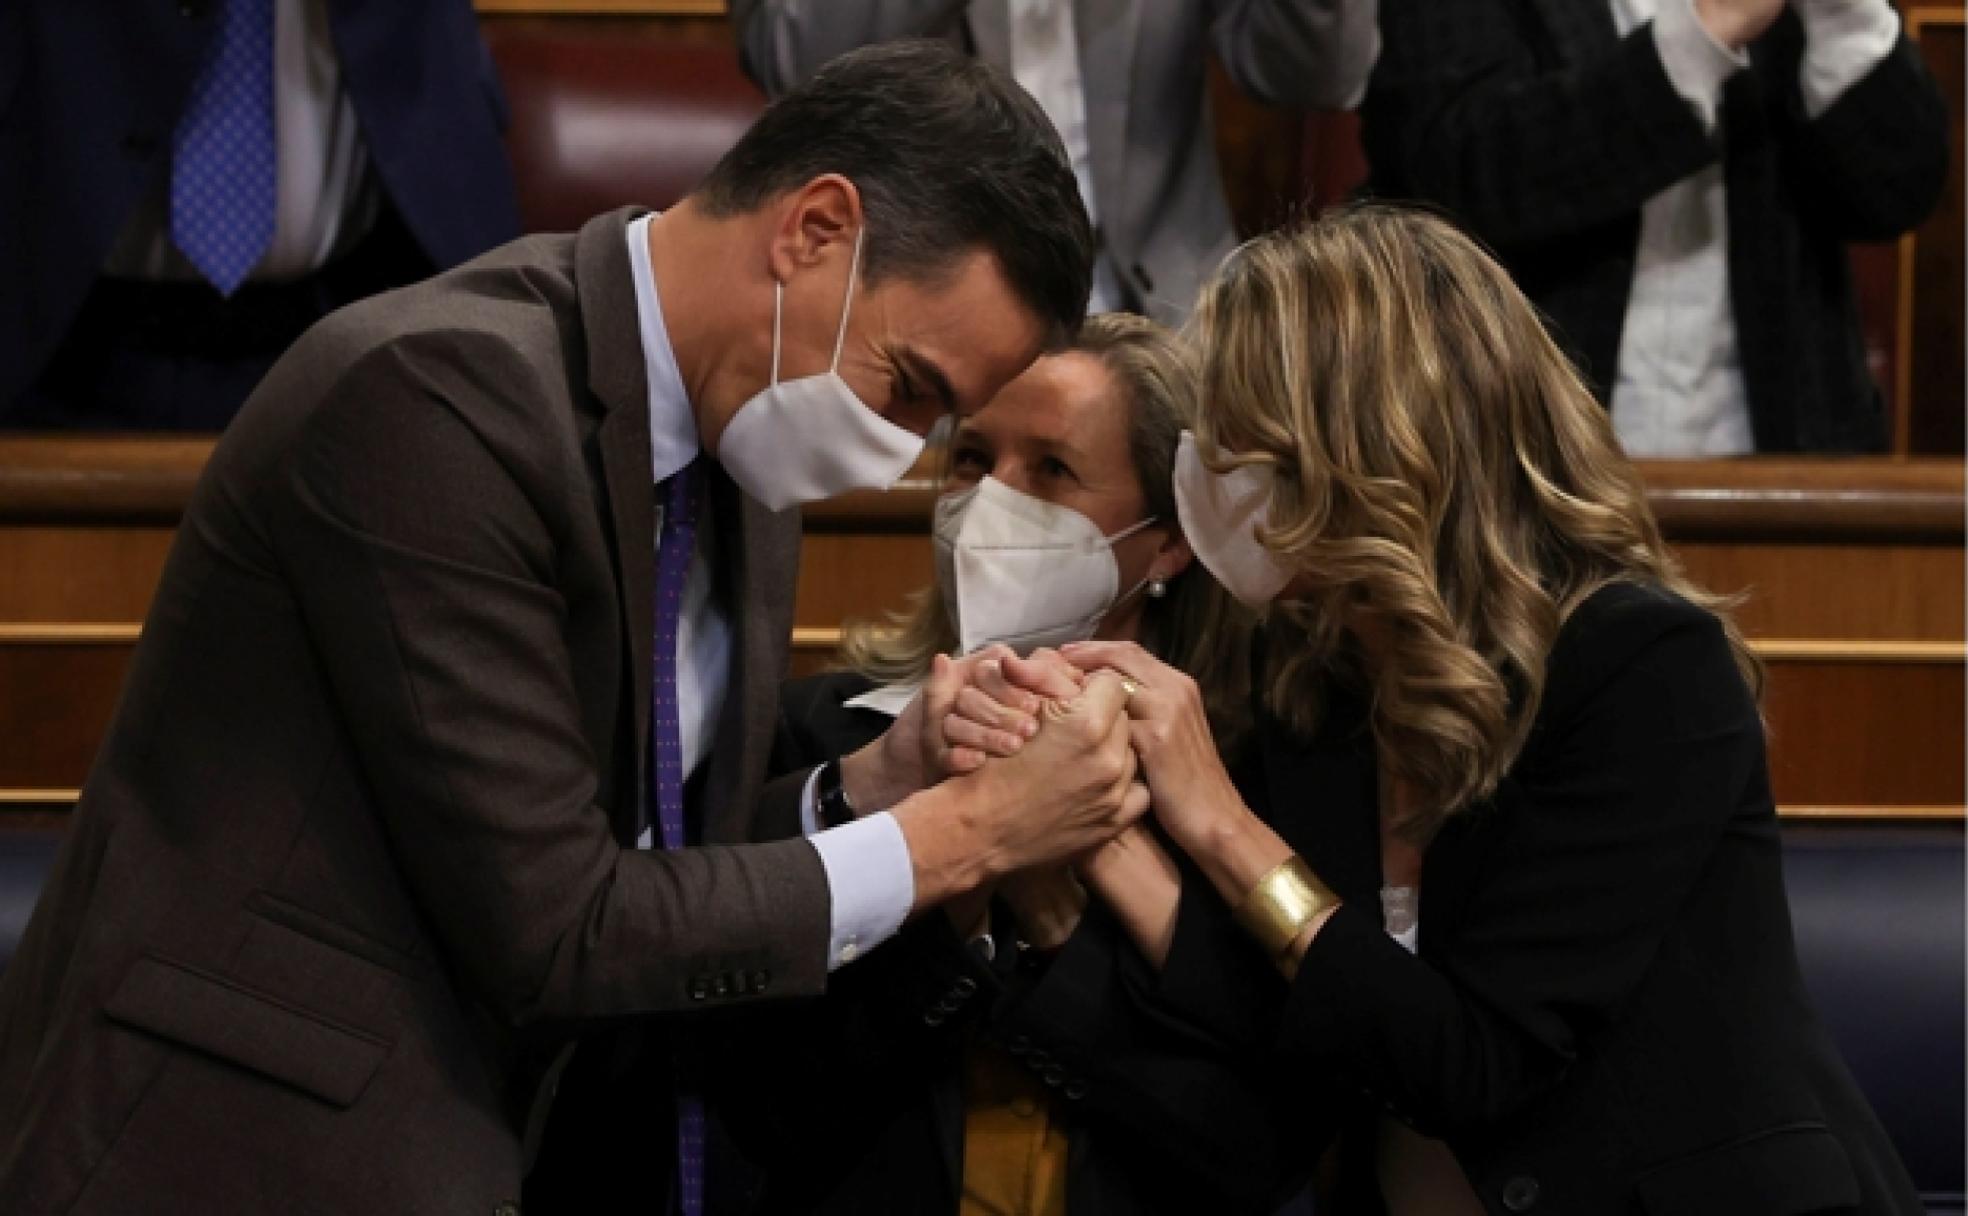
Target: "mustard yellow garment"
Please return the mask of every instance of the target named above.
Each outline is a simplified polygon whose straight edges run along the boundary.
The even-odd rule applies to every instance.
[[[1030,1072],[995,1045],[974,1042],[966,1053],[966,1111],[960,1216],[1065,1216],[1068,1134],[1055,1118],[1048,1091]]]

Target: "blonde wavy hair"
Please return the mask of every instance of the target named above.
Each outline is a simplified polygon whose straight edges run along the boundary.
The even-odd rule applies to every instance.
[[[1100,314],[1087,319],[1074,340],[1054,354],[1086,354],[1098,360],[1107,371],[1127,412],[1130,455],[1149,515],[1174,527],[1176,516],[1171,473],[1181,432],[1195,421],[1199,385],[1196,366],[1186,346],[1172,331],[1150,320],[1127,314]],[[1139,641],[1150,652],[1191,675],[1200,686],[1219,748],[1232,751],[1248,730],[1250,715],[1250,645],[1256,621],[1195,561],[1169,581],[1167,594],[1144,603]],[[911,682],[926,677],[935,654],[954,654],[959,644],[941,589],[933,582],[910,596],[904,609],[876,618],[847,622],[837,664],[881,684]]]
[[[1234,253],[1205,290],[1190,331],[1202,354],[1205,411],[1196,428],[1201,452],[1214,469],[1256,464],[1274,473],[1270,523],[1258,539],[1301,571],[1306,594],[1275,606],[1270,626],[1297,635],[1267,646],[1265,701],[1274,714],[1303,732],[1318,727],[1331,680],[1369,681],[1371,723],[1382,764],[1421,795],[1403,829],[1425,839],[1446,816],[1490,795],[1521,752],[1540,703],[1553,641],[1568,613],[1601,586],[1621,580],[1664,588],[1718,614],[1745,679],[1760,696],[1762,672],[1721,600],[1690,584],[1665,546],[1636,470],[1617,444],[1607,410],[1596,402],[1508,275],[1470,238],[1431,213],[1363,204],[1251,241]],[[1370,670],[1359,647],[1363,633],[1383,641]]]

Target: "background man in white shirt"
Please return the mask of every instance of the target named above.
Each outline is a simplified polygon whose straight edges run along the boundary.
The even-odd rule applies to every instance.
[[[1920,221],[1937,201],[1947,168],[1946,115],[1936,89],[1887,0],[1383,0],[1384,59],[1362,111],[1375,192],[1437,202],[1498,250],[1610,407],[1621,439],[1633,456],[1735,455],[1755,451],[1870,451],[1885,444],[1881,398],[1866,365],[1844,244],[1891,239]]]

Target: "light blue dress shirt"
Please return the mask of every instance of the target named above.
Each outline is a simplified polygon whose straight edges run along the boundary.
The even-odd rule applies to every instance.
[[[830,970],[857,958],[898,931],[914,902],[913,867],[905,839],[893,816],[883,811],[826,832],[808,831],[808,839],[820,856],[830,889]],[[686,579],[679,633],[678,696],[681,710],[680,733],[686,775],[694,773],[710,752],[729,677],[731,640],[726,610],[715,598],[710,556],[717,545],[715,515],[706,515],[697,528],[698,547]],[[628,224],[627,237],[648,386],[653,479],[659,483],[686,465],[702,451],[694,414],[668,337],[649,253],[648,230],[652,216],[642,216]],[[651,848],[652,833],[645,830],[638,847]]]

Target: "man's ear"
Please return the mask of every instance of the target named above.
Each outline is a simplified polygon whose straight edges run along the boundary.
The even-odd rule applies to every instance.
[[[832,255],[832,247],[851,249],[864,221],[858,188],[845,176],[825,173],[782,196],[777,204],[768,256],[771,276],[780,283],[789,282],[797,271],[813,267]]]

